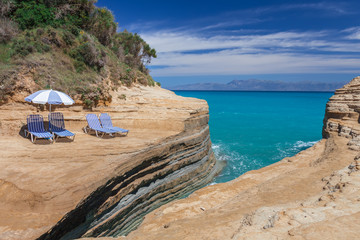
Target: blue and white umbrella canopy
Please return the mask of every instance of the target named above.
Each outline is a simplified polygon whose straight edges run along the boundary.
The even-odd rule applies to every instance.
[[[25,101],[31,102],[39,104],[45,104],[47,103],[51,105],[53,104],[60,105],[58,104],[70,105],[74,104],[74,100],[69,97],[69,96],[62,92],[53,90],[41,90],[36,92],[25,98]]]

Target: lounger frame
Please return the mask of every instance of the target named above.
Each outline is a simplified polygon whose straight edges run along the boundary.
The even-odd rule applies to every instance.
[[[48,114],[49,124],[49,129],[54,135],[54,141],[57,141],[59,137],[69,137],[73,142],[75,138],[75,134],[65,129],[65,126],[63,114],[59,112],[52,112]]]
[[[129,132],[129,130],[123,129],[118,127],[114,127],[112,123],[111,116],[106,113],[101,113],[99,116],[99,117],[102,127],[115,131],[118,133],[125,134],[125,137]]]
[[[25,136],[28,137],[30,134],[31,138],[31,142],[34,143],[35,143],[38,138],[41,139],[49,139],[52,144],[54,141],[54,135],[47,131],[45,131],[43,117],[40,115],[36,114],[32,114],[27,117],[27,125],[28,129],[24,129]]]
[[[86,117],[88,124],[88,125],[83,128],[83,129],[85,133],[89,133],[91,129],[92,130],[95,131],[96,136],[99,137],[99,133],[103,134],[100,136],[102,137],[106,134],[108,134],[114,138],[113,133],[116,133],[116,131],[110,129],[104,128],[100,125],[100,122],[96,114],[87,114]]]

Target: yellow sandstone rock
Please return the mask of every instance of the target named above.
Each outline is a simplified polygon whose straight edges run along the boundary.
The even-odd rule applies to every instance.
[[[104,137],[103,139],[83,133],[82,129],[86,124],[85,114],[89,112],[79,106],[63,107],[52,106],[53,111],[59,111],[64,114],[66,128],[76,133],[75,142],[69,142],[64,139],[50,145],[46,140],[38,140],[36,145],[23,137],[23,128],[28,114],[38,113],[43,115],[46,122],[48,112],[28,103],[14,102],[0,106],[0,119],[1,123],[0,134],[0,239],[58,239],[62,237],[73,239],[74,237],[122,234],[127,233],[139,224],[145,214],[163,204],[186,194],[207,184],[218,170],[211,148],[208,123],[208,107],[206,101],[180,97],[169,91],[159,88],[137,86],[130,89],[122,88],[113,93],[113,100],[111,104],[93,109],[94,113],[107,112],[112,117],[114,125],[131,130],[127,137]]]
[[[230,182],[208,186],[196,191],[187,198],[170,202],[149,213],[138,228],[125,237],[121,236],[134,228],[144,214],[166,202],[167,198],[185,193],[202,186],[217,168],[210,147],[207,106],[204,101],[178,97],[164,90],[153,91],[143,87],[115,93],[119,96],[109,107],[98,108],[94,111],[108,111],[115,120],[115,124],[132,130],[126,138],[100,139],[79,132],[75,143],[56,143],[52,145],[33,145],[26,139],[12,133],[21,127],[21,119],[37,109],[21,104],[5,105],[0,108],[2,127],[0,173],[0,202],[0,238],[20,239],[37,237],[51,229],[39,239],[57,239],[65,233],[65,238],[80,237],[98,237],[105,240],[114,235],[119,239],[157,239],[303,239],[357,239],[360,234],[360,206],[359,135],[360,77],[355,79],[337,91],[327,104],[323,130],[324,139],[297,155],[256,171],[251,171]],[[58,109],[65,113],[68,127],[74,131],[84,125],[84,112],[76,107]]]
[[[327,104],[323,131],[324,139],[317,143],[312,147],[291,158],[287,158],[277,163],[259,170],[249,172],[230,182],[206,187],[195,192],[185,199],[175,201],[165,205],[147,215],[144,221],[137,230],[130,233],[127,237],[118,239],[134,240],[143,239],[149,240],[154,239],[210,239],[214,240],[239,239],[358,239],[360,235],[360,176],[358,156],[359,152],[358,143],[359,136],[360,78],[358,77],[337,91]],[[201,211],[202,207],[207,211]]]

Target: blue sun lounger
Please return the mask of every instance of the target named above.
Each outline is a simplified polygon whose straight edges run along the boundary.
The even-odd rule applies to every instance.
[[[106,113],[101,113],[99,119],[100,117],[100,119],[102,126],[108,129],[114,130],[114,131],[126,134],[127,135],[129,131],[130,130],[123,129],[118,127],[114,127],[112,123],[111,117]]]
[[[24,130],[25,132],[26,137],[28,137],[29,133],[31,136],[31,140],[34,144],[37,138],[41,138],[48,139],[53,143],[53,138],[54,138],[53,134],[52,134],[44,129],[44,123],[42,115],[34,114],[33,115],[29,115],[27,118],[27,131],[26,129]]]
[[[63,114],[59,112],[51,112],[53,113],[49,113],[48,117],[49,121],[49,131],[51,131],[55,136],[55,140],[60,137],[70,137],[74,142],[75,136],[75,134],[65,129],[65,126]]]
[[[85,133],[87,133],[89,129],[90,130],[94,130],[96,134],[97,137],[99,137],[99,136],[98,132],[102,133],[102,135],[101,137],[105,135],[103,134],[109,134],[110,136],[114,136],[111,134],[116,133],[116,131],[102,127],[100,124],[99,120],[96,114],[87,114],[86,117],[88,125],[84,129]]]

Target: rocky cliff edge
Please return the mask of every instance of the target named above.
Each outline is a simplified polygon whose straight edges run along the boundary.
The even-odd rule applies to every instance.
[[[135,86],[131,88],[120,87],[116,92],[112,92],[113,100],[110,105],[87,110],[80,106],[61,107],[52,106],[52,110],[62,112],[65,117],[66,128],[77,134],[74,143],[62,139],[51,145],[47,140],[39,140],[34,145],[24,135],[23,131],[26,126],[26,115],[31,114],[42,114],[46,122],[48,111],[41,106],[23,103],[23,93],[19,92],[11,102],[0,106],[0,239],[72,239],[80,237],[117,236],[126,234],[138,226],[144,215],[163,204],[187,194],[207,184],[217,172],[217,165],[211,149],[208,121],[209,117],[207,103],[202,100],[180,97],[169,91],[156,87]],[[86,124],[85,114],[90,112],[95,113],[108,112],[112,118],[114,125],[131,130],[126,137],[122,136],[98,138],[93,134],[86,134],[81,130]]]
[[[358,239],[360,232],[360,173],[359,136],[360,78],[358,77],[337,91],[330,99],[326,107],[323,132],[324,138],[312,147],[290,158],[286,158],[277,163],[255,171],[251,171],[230,182],[209,186],[195,192],[187,198],[167,204],[147,215],[140,227],[123,238],[128,240],[151,239],[258,239]]]

